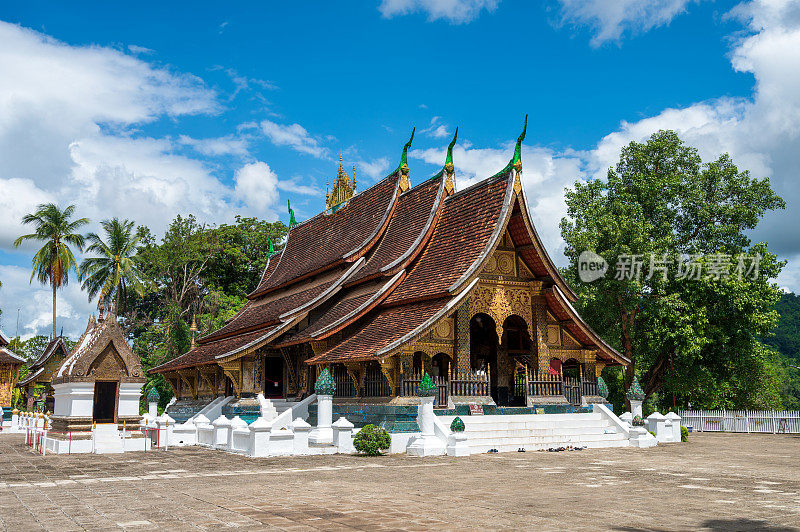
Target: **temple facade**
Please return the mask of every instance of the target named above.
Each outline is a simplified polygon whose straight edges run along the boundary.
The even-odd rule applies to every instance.
[[[532,222],[522,183],[521,145],[524,129],[510,162],[502,170],[469,187],[455,191],[452,139],[442,171],[414,183],[407,164],[408,141],[396,170],[371,187],[356,193],[355,176],[349,179],[340,165],[333,189],[327,192],[327,210],[301,223],[291,223],[285,246],[271,257],[246,306],[222,327],[201,337],[191,351],[152,370],[169,380],[178,400],[191,401],[226,396],[298,399],[312,393],[318,371],[327,366],[336,381],[336,401],[404,403],[425,373],[432,375],[438,387],[437,406],[462,402],[479,402],[512,405],[559,403],[578,405],[592,402],[597,396],[597,378],[606,365],[626,365],[629,361],[598,336],[574,310],[575,295],[550,258]]]
[[[22,392],[27,411],[33,411],[37,396],[44,401],[44,411],[53,413],[54,403],[53,389],[51,382],[53,375],[70,351],[64,339],[59,336],[49,342],[45,349],[29,368],[26,376],[19,381],[18,385]]]
[[[99,424],[112,426],[115,432],[118,424],[138,425],[140,419],[139,408],[142,386],[146,380],[138,357],[128,346],[122,329],[113,314],[97,318],[91,317],[85,331],[70,354],[62,361],[52,375],[51,382],[55,400],[51,428],[62,435],[78,432],[86,432]]]

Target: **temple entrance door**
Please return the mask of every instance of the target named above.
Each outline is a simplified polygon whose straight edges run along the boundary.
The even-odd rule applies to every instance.
[[[93,413],[93,421],[96,423],[114,423],[117,398],[117,382],[100,381],[95,383]]]
[[[283,398],[283,390],[284,362],[282,357],[265,357],[264,362],[264,396],[268,398]]]
[[[478,313],[470,321],[470,348],[471,366],[474,371],[483,372],[488,372],[490,379],[490,394],[494,401],[498,401],[497,379],[498,373],[497,359],[498,339],[494,320],[486,314]]]

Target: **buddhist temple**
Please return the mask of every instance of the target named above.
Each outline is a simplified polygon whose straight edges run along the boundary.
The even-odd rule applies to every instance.
[[[406,157],[414,135],[404,147],[397,169],[370,187],[356,192],[355,175],[348,177],[341,163],[333,186],[326,194],[326,210],[307,220],[291,225],[284,247],[273,254],[244,308],[221,328],[201,336],[192,350],[151,370],[170,381],[179,403],[203,403],[222,395],[245,399],[257,396],[292,401],[311,394],[318,372],[328,367],[336,383],[335,402],[409,404],[424,373],[431,375],[438,386],[437,406],[468,402],[499,405],[587,404],[597,397],[597,378],[605,366],[628,364],[628,360],[598,336],[572,307],[577,298],[549,256],[533,224],[522,184],[521,144],[526,132],[523,128],[509,163],[495,174],[457,191],[452,151],[456,138],[449,144],[443,168],[433,176],[413,178]]]
[[[70,352],[64,338],[60,336],[51,340],[37,359],[28,367],[28,374],[17,384],[23,391],[25,408],[29,411],[34,410],[34,403],[38,394],[45,399],[44,411],[52,412],[54,407],[54,397],[51,382],[53,374]]]
[[[98,319],[91,317],[85,331],[78,341],[74,349],[61,363],[52,375],[51,383],[55,399],[52,421],[53,429],[63,434],[90,430],[96,424],[114,425],[128,423],[137,425],[140,419],[139,406],[142,386],[145,380],[138,356],[127,345],[123,331],[112,313],[105,317],[101,314]]]
[[[7,347],[10,341],[1,330],[0,333],[0,407],[2,407],[2,419],[10,418],[12,410],[12,392],[17,382],[20,369],[25,360],[11,351]]]

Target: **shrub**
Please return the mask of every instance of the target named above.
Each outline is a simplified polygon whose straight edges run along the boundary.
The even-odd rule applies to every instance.
[[[680,426],[681,438],[681,442],[687,442],[688,440],[689,433],[688,429],[684,426]]]
[[[651,431],[647,431],[655,438],[656,436],[655,432]]]
[[[634,426],[644,426],[644,422],[641,416],[640,415],[636,415],[632,420],[633,427]]]
[[[391,438],[389,434],[385,429],[369,424],[362,428],[356,435],[354,439],[354,446],[356,450],[367,455],[372,456],[380,455],[382,450],[387,450],[390,448]]]

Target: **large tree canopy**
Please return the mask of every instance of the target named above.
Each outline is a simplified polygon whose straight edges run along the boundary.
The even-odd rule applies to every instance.
[[[739,171],[727,154],[704,164],[695,149],[685,145],[673,131],[659,131],[642,144],[634,142],[623,148],[618,164],[609,170],[606,181],[577,182],[565,195],[569,214],[560,224],[572,270],[577,273],[581,252],[590,251],[599,255],[610,265],[608,274],[591,282],[576,282],[584,315],[593,326],[633,361],[624,375],[626,388],[636,373],[647,395],[665,407],[674,401],[709,407],[778,406],[780,399],[774,364],[774,352],[758,339],[774,327],[777,317],[773,307],[780,294],[774,280],[783,265],[762,243],[752,246],[746,232],[754,228],[766,211],[785,207],[783,200],[773,192],[768,179],[755,179],[746,171]]]

